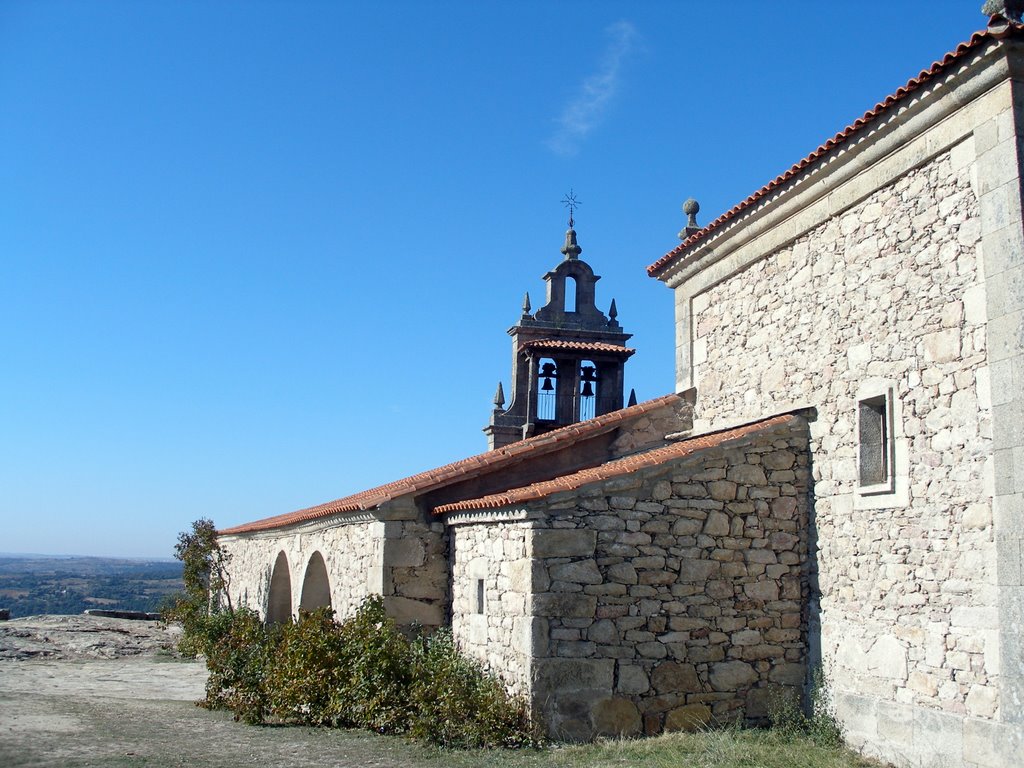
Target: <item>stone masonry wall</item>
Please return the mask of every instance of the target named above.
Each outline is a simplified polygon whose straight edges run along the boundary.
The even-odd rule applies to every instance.
[[[438,520],[427,524],[417,516],[413,519],[388,520],[384,525],[383,567],[380,571],[379,584],[374,582],[372,591],[383,595],[388,613],[402,626],[414,623],[427,627],[438,627],[446,622],[449,594],[449,571],[446,559],[447,540],[444,527]]]
[[[452,633],[461,649],[483,662],[488,670],[500,676],[515,694],[526,694],[529,689],[532,626],[530,584],[531,561],[526,556],[531,523],[501,521],[481,524],[457,524],[452,527]],[[484,583],[483,610],[478,610],[478,580]]]
[[[267,533],[222,537],[221,541],[232,557],[229,567],[231,578],[230,592],[236,604],[248,606],[266,616],[272,571],[279,553],[284,552],[289,564],[292,614],[296,616],[300,605],[305,570],[314,552],[319,551],[324,559],[329,581],[332,605],[338,618],[346,618],[371,594],[383,595],[387,612],[401,625],[416,623],[430,628],[444,624],[448,601],[448,570],[445,554],[447,544],[443,525],[439,522],[425,523],[410,503],[408,509],[382,505],[381,515],[393,518],[385,520],[363,513],[339,517],[330,524],[301,528],[273,535]]]
[[[315,531],[291,532],[276,536],[261,535],[223,537],[221,542],[231,556],[229,571],[231,577],[230,592],[236,606],[246,606],[266,616],[272,570],[279,553],[284,551],[289,565],[292,613],[296,615],[300,604],[305,570],[314,552],[319,551],[324,559],[329,579],[332,605],[339,617],[349,616],[373,588],[372,574],[380,572],[384,538],[383,524],[374,520],[363,520]]]
[[[584,740],[599,734],[626,735],[696,728],[709,722],[763,717],[770,685],[801,686],[805,679],[807,508],[806,488],[809,476],[806,423],[794,416],[789,425],[670,463],[536,502],[545,514],[533,536],[533,609],[545,625],[535,630],[533,706],[556,738]]]
[[[820,592],[821,651],[840,705],[846,693],[961,715],[993,718],[1000,705],[993,679],[998,674],[991,474],[991,400],[986,356],[985,295],[978,243],[981,234],[971,140],[921,166],[785,247],[693,299],[693,359],[699,423],[713,424],[775,413],[799,402],[819,409],[811,434]],[[892,386],[895,397],[896,472],[903,487],[889,497],[862,497],[856,487],[856,417],[858,392],[872,380]],[[897,708],[879,722],[878,730],[901,728],[907,715]]]

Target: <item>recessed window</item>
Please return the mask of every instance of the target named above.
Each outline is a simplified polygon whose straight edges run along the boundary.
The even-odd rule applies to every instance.
[[[484,579],[476,579],[476,608],[475,613],[480,614],[484,614],[485,596],[485,590]]]
[[[862,492],[880,492],[891,491],[894,472],[893,462],[892,413],[890,393],[880,395],[860,400],[858,404],[858,481]]]

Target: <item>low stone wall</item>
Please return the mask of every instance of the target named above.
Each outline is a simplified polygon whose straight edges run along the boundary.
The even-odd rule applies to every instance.
[[[711,722],[763,718],[772,686],[802,687],[806,676],[806,632],[807,490],[809,476],[806,421],[794,417],[789,424],[658,467],[546,499],[544,528],[534,531],[534,613],[547,621],[547,644],[535,646],[533,701],[555,737],[587,740],[596,734],[625,735],[697,728]]]
[[[807,617],[808,482],[807,423],[792,416],[770,428],[657,466],[543,498],[514,509],[460,513],[449,518],[453,533],[453,628],[459,644],[523,691],[525,678],[533,711],[554,738],[571,740],[697,728],[712,722],[763,719],[772,686],[801,689],[806,679]],[[478,583],[484,584],[484,613],[478,612]]]

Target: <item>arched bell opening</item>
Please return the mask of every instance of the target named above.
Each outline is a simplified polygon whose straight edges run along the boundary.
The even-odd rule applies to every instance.
[[[307,565],[303,581],[299,607],[301,611],[312,611],[319,608],[332,606],[330,584],[325,562],[320,552],[316,550],[311,557]]]
[[[554,360],[550,358],[541,358],[538,362],[538,376],[536,392],[537,402],[537,421],[554,421],[556,416],[558,385],[558,371]]]
[[[593,418],[597,415],[597,406],[600,385],[597,366],[591,361],[583,360],[580,364],[579,390],[578,394],[579,402],[579,420],[587,420]]]
[[[282,550],[276,558],[271,577],[266,615],[266,624],[278,624],[290,621],[292,617],[292,599],[290,573],[288,561],[285,554]]]
[[[567,275],[564,280],[564,298],[563,311],[569,313],[574,313],[578,311],[577,279],[571,275]]]

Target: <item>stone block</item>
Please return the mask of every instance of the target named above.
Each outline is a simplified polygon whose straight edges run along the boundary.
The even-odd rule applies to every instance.
[[[769,680],[773,683],[788,686],[802,686],[806,679],[806,666],[802,663],[778,663],[773,665],[769,675]]]
[[[703,729],[711,723],[713,717],[711,709],[705,704],[695,703],[673,709],[665,715],[664,732],[695,732]]]
[[[641,666],[623,662],[619,662],[617,691],[621,693],[626,694],[643,694],[650,690],[650,683],[646,672]]]
[[[890,749],[899,754],[905,754],[912,748],[913,738],[913,707],[905,704],[883,701],[878,701],[877,706],[878,715],[877,726],[878,735],[888,743]]]
[[[962,606],[953,608],[951,612],[951,626],[956,627],[974,629],[992,629],[998,627],[998,617],[996,609],[992,607],[980,607]]]
[[[777,582],[773,581],[759,581],[743,585],[744,593],[750,598],[755,600],[772,601],[779,599],[779,586]]]
[[[953,765],[958,766],[963,764],[963,718],[953,715],[918,707],[914,712],[914,750],[921,755],[928,755],[931,762],[936,765]]]
[[[722,512],[712,511],[708,514],[707,519],[703,528],[703,533],[709,536],[725,536],[729,534],[730,530],[729,516]]]
[[[1020,755],[1024,753],[1024,729],[1012,727],[1002,723],[972,718],[967,718],[964,723],[962,739],[963,754],[970,760],[970,764],[991,768],[1015,768],[1020,762]]]
[[[740,661],[726,661],[713,664],[709,675],[709,680],[713,689],[717,691],[734,691],[748,687],[760,678],[757,672],[750,664]]]
[[[590,626],[587,631],[587,639],[595,643],[607,645],[614,644],[619,642],[619,634],[613,621],[609,619],[599,619]]]
[[[533,556],[538,558],[559,557],[586,557],[594,555],[596,547],[597,535],[596,531],[581,529],[540,529],[533,532]]]
[[[908,675],[907,654],[905,646],[896,638],[890,635],[883,635],[876,639],[866,654],[867,669],[870,673],[882,677],[897,680],[906,680]]]
[[[549,658],[536,660],[534,670],[534,690],[541,700],[556,692],[579,691],[601,691],[606,696],[611,696],[615,661],[610,659],[562,659]]]
[[[708,493],[712,499],[726,501],[736,500],[737,494],[737,483],[727,480],[720,480],[707,483]]]
[[[532,592],[532,578],[534,561],[527,559],[519,559],[509,564],[509,577],[511,589],[516,592],[524,594],[528,594]]]
[[[759,644],[762,639],[761,633],[755,629],[745,629],[733,633],[731,637],[732,643],[737,646],[753,646]]]
[[[965,701],[968,713],[974,716],[990,718],[994,716],[996,709],[998,700],[997,691],[991,687],[979,685],[972,685]]]
[[[954,361],[960,356],[961,342],[960,332],[958,328],[952,328],[924,335],[924,357],[926,362],[941,363]]]
[[[779,450],[766,454],[762,457],[762,465],[766,468],[774,471],[792,469],[796,462],[796,454],[787,450]]]
[[[398,625],[407,625],[417,623],[424,626],[435,627],[444,624],[444,611],[441,603],[430,603],[397,596],[389,596],[384,598],[384,603],[387,614],[393,618]]]
[[[583,584],[602,584],[603,578],[594,559],[589,560],[577,561],[562,564],[552,565],[549,569],[550,578],[555,581],[562,581]]]
[[[702,519],[680,518],[673,525],[671,531],[674,536],[692,536],[701,532],[703,527],[703,523]]]
[[[620,584],[631,585],[639,583],[637,573],[633,565],[629,563],[619,563],[608,567],[607,574],[609,580]]]
[[[761,486],[767,484],[767,478],[762,467],[755,465],[741,464],[729,468],[727,472],[727,479],[740,485]]]
[[[700,692],[701,686],[694,666],[690,664],[684,664],[673,661],[667,661],[658,665],[651,674],[651,684],[658,693],[695,693]]]
[[[591,711],[591,722],[594,735],[622,738],[638,735],[642,729],[642,723],[640,714],[635,704],[630,699],[619,697],[602,698],[594,704]]]
[[[720,571],[721,565],[719,562],[707,560],[685,560],[680,563],[680,570],[679,581],[687,583],[698,583],[702,584]]]
[[[671,571],[641,570],[638,575],[639,583],[643,585],[665,585],[674,583],[677,579],[677,574]]]
[[[575,593],[543,593],[534,595],[533,600],[534,613],[538,616],[572,618],[594,618],[597,602],[597,597]]]

